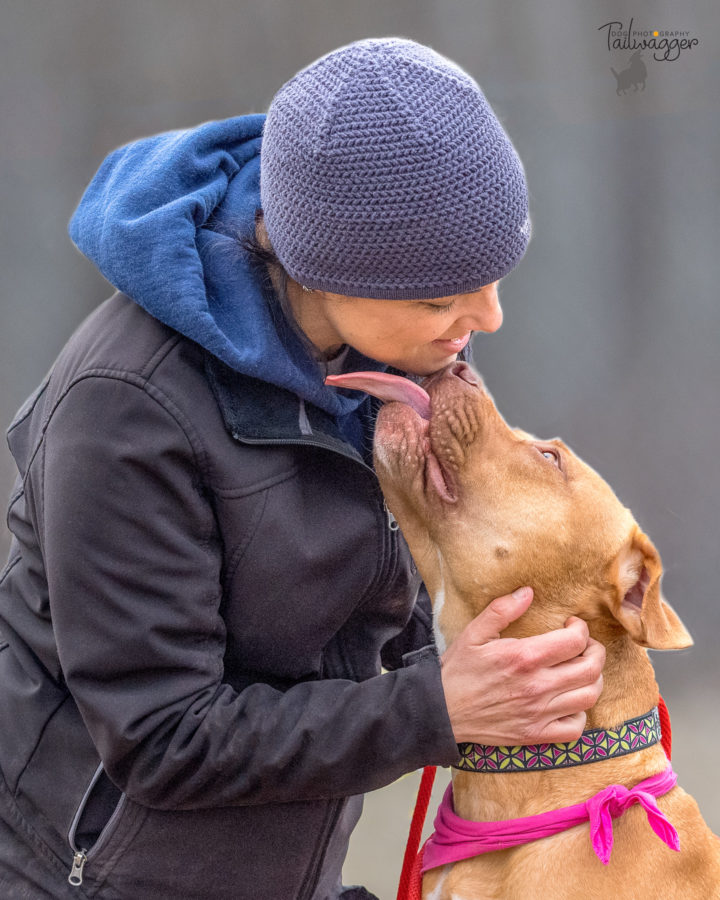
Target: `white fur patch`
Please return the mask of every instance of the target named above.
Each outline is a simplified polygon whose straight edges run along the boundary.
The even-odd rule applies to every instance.
[[[437,549],[440,577],[440,586],[433,600],[433,628],[435,643],[439,653],[443,654],[447,648],[446,642],[439,625],[439,616],[444,606],[445,600],[445,586],[442,554]]]
[[[382,442],[377,441],[374,446],[375,455],[378,461],[383,467],[387,469],[388,465],[389,455],[386,447]]]
[[[450,866],[445,866],[435,887],[429,896],[425,900],[440,900],[444,883],[450,870]]]

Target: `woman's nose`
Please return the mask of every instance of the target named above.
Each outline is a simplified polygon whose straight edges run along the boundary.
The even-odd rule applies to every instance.
[[[457,321],[464,331],[472,330],[488,333],[493,333],[501,327],[503,320],[503,315],[496,286],[486,288],[474,295],[468,297],[469,303]]]

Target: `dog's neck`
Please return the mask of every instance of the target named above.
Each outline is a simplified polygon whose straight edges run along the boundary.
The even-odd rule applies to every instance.
[[[571,768],[533,772],[487,773],[471,773],[453,770],[453,798],[455,811],[463,818],[482,821],[524,817],[576,802],[597,792],[612,783],[632,784],[666,768],[667,760],[660,743],[646,749],[618,758]],[[586,729],[612,728],[629,719],[647,712],[658,703],[658,689],[652,666],[645,650],[636,645],[624,632],[609,639],[604,623],[591,620],[588,624],[591,636],[605,644],[607,656],[603,674],[603,692],[595,705],[587,714]],[[532,623],[527,623],[522,630],[532,634]]]
[[[586,729],[607,728],[647,711],[657,704],[659,691],[652,665],[645,650],[634,643],[628,635],[624,633],[617,638],[605,644],[606,650],[606,660],[603,672],[603,691],[595,706],[587,711]],[[591,638],[595,636],[592,621],[589,625]]]

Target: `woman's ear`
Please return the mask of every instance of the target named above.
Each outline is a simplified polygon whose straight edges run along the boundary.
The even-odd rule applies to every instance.
[[[614,590],[610,603],[610,612],[638,644],[648,648],[665,650],[686,648],[693,645],[692,638],[678,616],[663,598],[660,589],[662,565],[658,552],[648,537],[635,525],[625,544],[610,565],[609,580]]]

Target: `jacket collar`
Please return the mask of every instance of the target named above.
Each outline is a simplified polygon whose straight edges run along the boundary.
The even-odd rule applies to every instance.
[[[236,440],[248,443],[298,443],[324,447],[355,459],[372,468],[372,440],[375,418],[382,402],[367,396],[354,413],[340,418],[331,415],[288,390],[234,370],[206,351],[205,356],[206,375],[223,417],[227,429]],[[366,452],[360,453],[354,443],[363,447]]]

